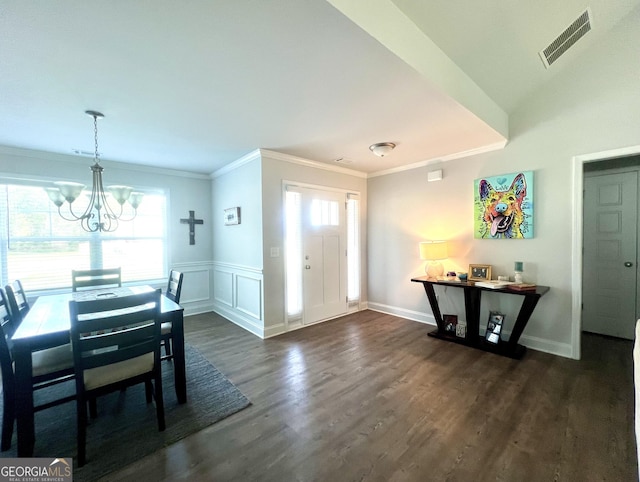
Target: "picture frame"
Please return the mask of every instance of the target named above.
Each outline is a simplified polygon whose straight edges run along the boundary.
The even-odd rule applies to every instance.
[[[444,330],[446,334],[456,335],[456,328],[458,323],[458,319],[457,315],[445,314],[441,317],[443,317]]]
[[[487,281],[491,280],[491,265],[474,264],[470,264],[468,271],[468,279],[472,281]]]
[[[224,225],[237,225],[241,223],[240,214],[240,207],[234,207],[230,208],[224,209]]]
[[[485,340],[492,344],[498,344],[500,341],[500,336],[505,315],[502,313],[495,311],[490,311],[489,317],[485,334]]]

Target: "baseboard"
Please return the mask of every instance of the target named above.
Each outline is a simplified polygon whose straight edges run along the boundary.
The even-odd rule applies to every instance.
[[[434,326],[437,326],[435,319],[432,314],[429,314],[383,304],[372,302],[368,302],[367,305],[368,309],[375,311],[400,317]]]
[[[568,358],[573,357],[571,344],[558,342],[528,335],[521,335],[519,343],[530,349]],[[432,314],[428,314],[393,306],[372,302],[367,302],[368,309],[375,311],[400,317],[414,321],[436,326],[435,319]],[[485,326],[480,326],[480,330],[482,334]],[[504,335],[508,335],[511,333],[505,330]]]
[[[264,328],[257,325],[247,318],[241,315],[237,312],[219,303],[214,303],[212,310],[240,327],[261,338],[265,338]]]

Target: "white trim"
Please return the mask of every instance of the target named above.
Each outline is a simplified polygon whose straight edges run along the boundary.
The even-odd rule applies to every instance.
[[[378,171],[368,174],[367,178],[371,178],[396,173],[419,168],[430,165],[471,156],[503,149],[507,143],[507,139],[496,143],[451,154],[441,157],[433,158],[421,161],[411,164],[389,169]]]
[[[248,163],[261,158],[261,153],[260,149],[255,149],[249,153],[211,173],[209,177],[212,179],[228,173]]]
[[[366,179],[368,177],[367,173],[338,166],[329,165],[331,164],[306,159],[290,155],[264,149],[259,149],[260,154],[264,157],[268,157],[272,159],[301,165],[314,168],[340,173]]]
[[[418,322],[425,323],[430,325],[437,326],[434,316],[432,314],[410,310],[403,308],[372,302],[367,302],[367,309],[396,316]]]
[[[581,359],[581,344],[582,284],[582,267],[583,263],[582,256],[583,234],[583,165],[588,162],[631,156],[640,153],[640,145],[632,146],[593,153],[574,156],[572,160],[572,186],[573,190],[572,209],[572,250],[571,254],[572,306],[571,358]]]
[[[79,155],[64,154],[28,149],[0,145],[0,156],[11,156],[41,160],[61,162],[80,165],[90,168],[93,158]],[[209,179],[210,175],[186,171],[169,169],[117,161],[110,161],[100,158],[101,165],[106,168],[115,168],[127,171],[161,174],[176,177],[180,177],[200,179]],[[18,177],[17,173],[11,173],[6,176]],[[47,179],[51,180],[50,175]]]
[[[217,261],[212,261],[211,264],[213,267],[217,267],[229,269],[233,270],[237,270],[263,275],[263,269],[261,268],[253,267],[249,266]]]

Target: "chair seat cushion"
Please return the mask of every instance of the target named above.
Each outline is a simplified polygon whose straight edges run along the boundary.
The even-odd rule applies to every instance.
[[[161,325],[161,335],[166,335],[171,333],[172,329],[172,323],[170,322],[163,322]]]
[[[52,348],[39,351],[33,352],[32,357],[32,372],[33,376],[38,376],[56,372],[62,370],[68,369],[73,367],[73,353],[70,343]]]
[[[138,357],[104,366],[86,370],[84,376],[85,389],[90,390],[143,374],[152,371],[154,366],[154,354],[151,352]]]

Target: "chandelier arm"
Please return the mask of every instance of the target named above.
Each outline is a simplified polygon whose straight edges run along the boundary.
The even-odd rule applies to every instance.
[[[62,205],[58,206],[58,213],[61,218],[66,221],[70,221],[72,222],[81,220],[83,218],[78,216],[73,212],[71,203],[67,203],[68,205],[68,210],[70,214],[73,217],[67,217],[63,214],[62,209]]]

